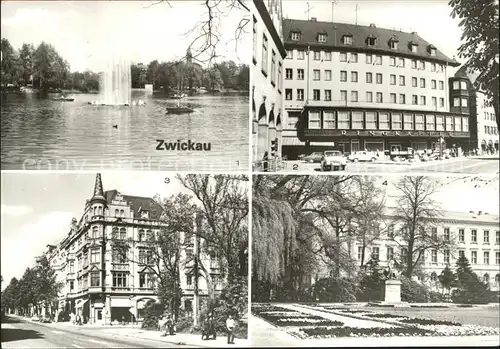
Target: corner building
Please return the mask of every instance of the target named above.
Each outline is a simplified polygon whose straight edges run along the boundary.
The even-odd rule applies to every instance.
[[[469,139],[469,114],[450,112],[449,67],[457,67],[459,63],[447,57],[434,46],[423,39],[416,32],[410,33],[368,26],[341,23],[319,22],[313,18],[309,20],[283,19],[284,44],[287,54],[284,65],[283,153],[293,159],[301,153],[335,148],[347,153],[363,150],[380,151],[403,150],[410,147],[418,151],[437,148],[444,140],[446,147],[466,147]]]
[[[253,15],[253,40],[252,63],[250,67],[252,110],[252,155],[254,167],[257,171],[261,166],[266,151],[271,162],[270,166],[277,162],[272,161],[281,157],[282,137],[282,123],[283,63],[286,53],[283,43],[282,24],[282,7],[281,0],[253,0],[251,11]],[[277,140],[277,151],[272,151],[272,142]]]
[[[144,307],[149,300],[158,300],[153,269],[155,267],[149,242],[161,233],[163,208],[151,198],[125,195],[116,190],[104,191],[100,173],[97,173],[93,195],[86,203],[80,220],[72,219],[70,232],[58,246],[52,246],[50,253],[51,264],[56,267],[57,280],[64,280],[64,287],[59,296],[58,312],[79,314],[91,324],[109,325],[117,321],[138,322],[142,320]],[[192,270],[192,261],[194,236],[182,233],[184,244],[179,265],[180,285],[182,292],[180,308],[192,314],[195,300]],[[210,269],[216,293],[220,292],[223,282],[218,265],[218,256],[201,254],[200,259]],[[203,305],[203,298],[208,296],[207,283],[200,277],[199,286],[199,302]],[[126,256],[121,256],[113,251],[113,243],[127,244]]]

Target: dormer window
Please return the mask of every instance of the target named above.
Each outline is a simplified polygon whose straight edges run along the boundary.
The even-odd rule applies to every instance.
[[[149,212],[147,211],[141,211],[141,218],[146,219],[150,218],[149,217]]]
[[[432,45],[429,45],[429,51],[430,55],[435,57],[436,55],[436,47]]]
[[[367,37],[367,41],[366,41],[368,46],[375,46],[376,44],[376,37],[375,37],[372,35],[371,35]]]
[[[417,53],[418,48],[418,44],[414,41],[411,41],[410,44],[410,48],[413,53]]]
[[[342,38],[342,43],[346,45],[352,45],[353,40],[352,35],[344,35]]]
[[[399,49],[398,48],[398,40],[393,38],[389,41],[389,45],[390,49],[395,50]]]
[[[324,33],[318,33],[318,42],[321,43],[326,43],[326,41],[327,35]]]
[[[291,39],[294,41],[299,41],[301,36],[301,33],[297,31],[295,31],[291,33]]]

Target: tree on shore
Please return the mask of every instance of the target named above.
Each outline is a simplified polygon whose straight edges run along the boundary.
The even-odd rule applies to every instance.
[[[460,256],[456,263],[455,279],[457,283],[457,288],[452,293],[452,299],[454,303],[471,304],[484,304],[489,302],[489,286],[485,283],[481,281],[476,273],[474,273],[467,258],[464,256]]]
[[[476,0],[450,0],[448,4],[452,8],[451,17],[460,19],[459,25],[462,29],[462,44],[458,50],[459,57],[463,58],[467,60],[465,64],[468,70],[474,71],[480,73],[475,82],[475,88],[486,92],[488,98],[494,108],[498,127],[500,128],[499,95],[499,7],[498,1],[492,0],[474,1]]]
[[[453,272],[447,264],[446,266],[438,277],[438,279],[444,291],[444,289],[448,290],[448,294],[449,293],[455,281],[455,276]]]

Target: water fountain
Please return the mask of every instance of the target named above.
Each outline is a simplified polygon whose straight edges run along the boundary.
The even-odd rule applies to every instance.
[[[131,65],[129,59],[126,57],[122,57],[114,55],[109,55],[105,71],[100,74],[100,78],[99,87],[100,89],[99,104],[110,105],[116,106],[117,105],[131,105]]]

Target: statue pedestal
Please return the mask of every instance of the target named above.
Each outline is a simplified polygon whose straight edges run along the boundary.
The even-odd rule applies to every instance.
[[[391,279],[385,281],[384,303],[401,303],[401,280]]]

